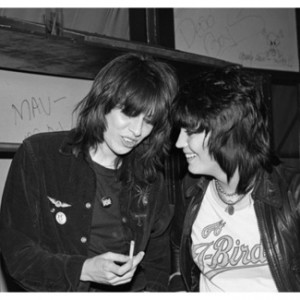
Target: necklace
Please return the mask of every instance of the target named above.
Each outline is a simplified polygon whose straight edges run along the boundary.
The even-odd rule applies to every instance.
[[[236,201],[229,200],[225,198],[225,196],[230,197],[232,197],[238,195],[237,193],[226,193],[222,188],[220,184],[216,179],[215,182],[215,186],[219,197],[222,202],[227,205],[226,209],[225,210],[229,215],[233,215],[235,210],[234,208],[234,204],[235,205],[241,201],[245,196],[245,194],[239,196]]]

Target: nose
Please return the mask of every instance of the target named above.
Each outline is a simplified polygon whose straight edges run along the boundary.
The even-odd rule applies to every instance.
[[[187,140],[188,136],[185,130],[181,128],[179,135],[176,142],[175,146],[180,149],[181,148],[183,148],[187,146]]]
[[[131,119],[131,124],[130,122],[129,130],[133,133],[135,137],[137,137],[141,136],[142,132],[143,124],[144,120],[144,116],[142,115],[135,117]]]

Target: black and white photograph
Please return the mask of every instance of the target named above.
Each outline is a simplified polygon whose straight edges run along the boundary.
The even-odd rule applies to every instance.
[[[88,297],[100,293],[124,297],[166,297],[197,297],[199,292],[206,297],[259,297],[296,296],[300,289],[300,10],[295,4],[245,6],[189,2],[155,2],[140,6],[137,2],[107,3],[54,3],[27,5],[0,6],[0,294],[9,296],[15,294],[22,297],[31,293],[41,296],[71,292]]]

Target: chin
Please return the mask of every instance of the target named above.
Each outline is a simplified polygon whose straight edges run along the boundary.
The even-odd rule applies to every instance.
[[[122,148],[124,149],[119,149],[118,154],[119,155],[125,155],[130,153],[133,149],[134,148]]]
[[[193,174],[196,175],[209,175],[210,171],[209,173],[209,170],[203,168],[198,166],[189,165],[188,167],[188,171]]]
[[[195,174],[199,174],[200,173],[196,171],[195,168],[194,168],[190,166],[188,166],[188,171],[191,173],[197,175]]]

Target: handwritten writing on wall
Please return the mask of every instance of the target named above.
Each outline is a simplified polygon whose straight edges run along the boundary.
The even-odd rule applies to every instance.
[[[240,64],[247,67],[294,71],[299,71],[295,9],[287,8],[255,8],[251,9],[245,8],[200,8],[186,9],[178,8],[174,9],[175,41],[176,49],[184,51],[221,59],[231,62]]]
[[[30,131],[27,132],[24,137],[27,137],[33,134],[43,131],[56,131],[65,130],[69,129],[73,127],[73,114],[69,115],[68,113],[65,117],[65,120],[58,120],[57,122],[52,119],[51,118],[55,112],[55,105],[58,101],[67,100],[67,97],[61,97],[58,99],[53,99],[49,96],[47,100],[41,98],[31,97],[31,99],[23,99],[19,106],[12,104],[11,107],[14,114],[14,125],[17,126],[26,123],[24,122],[30,123],[30,122],[34,123],[40,117],[44,117],[47,119],[44,128],[39,122],[38,127],[33,128],[32,126],[29,127]],[[66,127],[63,126],[66,125]]]
[[[73,112],[75,105],[86,96],[92,84],[92,81],[50,76],[0,70],[0,88],[1,92],[0,99],[0,142],[13,142],[20,143],[25,138],[35,133],[44,132],[67,130],[71,129],[76,121]]]

